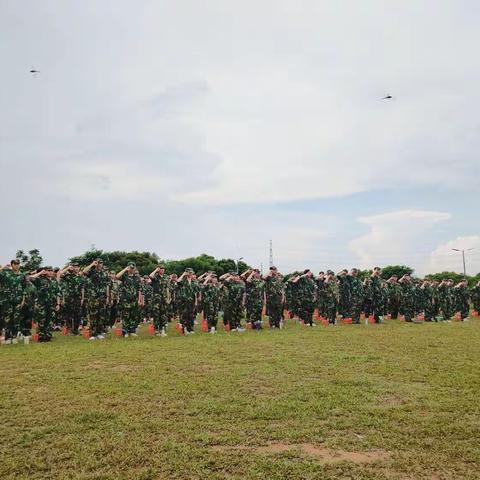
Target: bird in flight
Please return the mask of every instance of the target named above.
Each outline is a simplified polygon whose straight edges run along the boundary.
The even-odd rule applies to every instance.
[[[382,100],[391,99],[393,98],[392,95],[386,95],[386,96],[382,98]]]
[[[32,68],[31,70],[30,68],[30,73],[34,75],[34,76],[39,73],[41,73],[37,70]]]

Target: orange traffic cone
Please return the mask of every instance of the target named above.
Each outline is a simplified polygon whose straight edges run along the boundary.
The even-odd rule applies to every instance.
[[[479,312],[475,310],[472,312],[472,316],[475,317],[479,317]]]
[[[303,327],[305,323],[304,320],[300,320],[300,325]]]
[[[462,319],[461,312],[456,312],[455,315],[455,320],[457,321],[461,321]]]
[[[153,323],[149,323],[148,328],[148,332],[149,336],[154,336],[155,334],[155,327]]]
[[[68,334],[68,330],[66,325],[64,325],[62,329],[62,334],[63,336],[67,336]]]
[[[231,330],[229,322],[228,324],[227,322],[224,326],[224,328],[226,332],[230,332]]]
[[[369,315],[368,319],[368,323],[373,324],[375,323],[375,319],[374,315]]]
[[[416,320],[420,322],[422,322],[426,319],[425,318],[424,314],[419,314],[418,316],[417,314]]]
[[[207,321],[203,317],[203,313],[202,316],[201,327],[202,331],[207,333],[209,330]]]
[[[39,335],[38,333],[34,333],[32,336],[32,341],[36,343],[40,342],[39,341]]]
[[[89,339],[90,337],[90,331],[88,327],[85,327],[82,332],[82,334],[84,338]]]

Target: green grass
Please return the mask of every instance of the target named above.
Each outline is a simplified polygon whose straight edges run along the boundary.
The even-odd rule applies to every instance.
[[[149,338],[145,328],[137,339],[110,338],[101,342],[58,336],[49,344],[0,346],[0,479],[226,479],[320,479],[339,478],[362,479],[480,479],[480,319],[467,322],[413,325],[391,321],[384,325],[303,328],[290,321],[285,330],[208,335],[198,332],[196,336],[179,337],[171,327],[169,338]],[[362,452],[378,449],[388,452],[388,457],[373,463],[340,462],[328,464],[297,449],[273,454],[255,448],[273,442],[288,444],[308,443],[334,450]],[[228,450],[218,446],[240,446],[249,448]]]

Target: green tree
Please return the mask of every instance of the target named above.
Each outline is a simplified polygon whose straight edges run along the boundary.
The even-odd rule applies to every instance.
[[[32,271],[38,269],[42,265],[43,259],[38,249],[32,249],[26,253],[22,250],[18,250],[16,254],[16,258],[20,261],[21,270],[27,272]]]
[[[391,276],[396,275],[400,278],[404,275],[407,274],[411,275],[415,271],[412,268],[404,265],[387,265],[389,266],[382,267],[381,277],[386,280],[390,278]]]

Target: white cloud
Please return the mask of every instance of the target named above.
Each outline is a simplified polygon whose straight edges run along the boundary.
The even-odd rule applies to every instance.
[[[459,273],[463,273],[462,253],[451,249],[467,250],[472,248],[473,250],[465,252],[466,266],[467,274],[474,275],[480,272],[480,235],[471,235],[469,236],[460,236],[454,239],[440,245],[431,253],[429,263],[429,271],[433,272],[450,271],[454,271]]]
[[[358,218],[358,221],[369,227],[368,233],[350,242],[350,249],[357,256],[360,268],[370,268],[376,265],[395,264],[406,264],[415,267],[423,267],[422,253],[425,235],[429,233],[437,223],[450,219],[451,215],[445,212],[418,210],[404,210]]]

